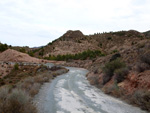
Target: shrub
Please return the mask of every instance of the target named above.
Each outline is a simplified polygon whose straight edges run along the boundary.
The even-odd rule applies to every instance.
[[[2,52],[8,49],[8,45],[6,44],[4,44],[0,43],[0,52]]]
[[[16,63],[14,66],[14,70],[18,70],[19,69],[19,65]]]
[[[7,95],[9,91],[9,87],[3,86],[2,88],[1,86],[0,93],[0,102],[5,101],[7,97]]]
[[[145,63],[150,65],[150,52],[143,54],[140,58],[141,62]]]
[[[117,58],[121,57],[120,53],[117,53],[115,54],[111,57],[110,62],[117,59]]]
[[[118,87],[117,83],[115,81],[113,85],[112,83],[112,85],[108,87],[104,87],[103,91],[104,89],[104,93],[112,95],[118,98],[119,97],[120,97],[125,93],[123,89]]]
[[[136,91],[135,91],[132,97],[132,103],[135,104],[136,104],[143,109],[146,110],[150,111],[150,91],[144,90],[138,90]]]
[[[129,71],[128,68],[124,67],[126,68],[122,68],[115,70],[114,74],[115,76],[115,78],[114,78],[117,83],[121,82],[125,79],[128,74]]]
[[[26,52],[25,48],[21,48],[20,47],[19,52],[26,53]]]
[[[45,83],[43,82],[48,82],[49,80],[49,78],[48,77],[44,77],[41,75],[37,75],[39,76],[34,77],[34,82],[41,84]]]
[[[2,87],[0,90],[0,113],[1,113],[5,112],[7,108],[6,107],[6,100],[8,95],[9,89],[8,87]]]
[[[110,53],[117,53],[119,51],[115,49],[116,50],[114,50]]]
[[[150,69],[150,65],[147,65],[149,64],[139,62],[136,66],[136,71],[140,72],[144,72],[146,70]]]
[[[43,46],[40,50],[39,55],[42,56],[44,55],[44,51]]]
[[[107,63],[102,70],[103,70],[104,75],[103,78],[103,84],[107,83],[112,77],[114,74],[115,70],[126,67],[125,63],[120,60],[121,59],[117,59],[112,61]]]
[[[137,63],[136,67],[136,71],[141,72],[142,72],[146,70],[150,69],[150,52],[148,52],[144,54],[143,53],[140,57],[140,59],[139,63]]]
[[[36,111],[35,107],[30,103],[30,96],[24,91],[16,89],[14,89],[11,94],[10,93],[7,99],[7,109],[9,112],[10,113],[26,113],[28,112],[24,112],[27,111],[31,113],[35,113]]]
[[[107,40],[112,40],[112,37],[107,37]]]
[[[34,55],[33,51],[29,51],[28,54],[29,55],[32,57],[34,57]]]
[[[38,83],[34,83],[29,92],[29,93],[32,97],[36,95],[38,93],[41,86],[42,85]]]

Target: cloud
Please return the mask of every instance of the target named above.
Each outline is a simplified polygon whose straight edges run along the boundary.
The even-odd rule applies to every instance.
[[[85,34],[90,34],[96,32],[111,31],[126,30],[133,29],[137,30],[142,31],[148,30],[150,25],[150,14],[149,16],[150,8],[150,1],[146,0],[140,1],[142,0],[5,0],[1,0],[0,3],[0,41],[11,44],[15,45],[19,45],[38,46],[46,44],[51,41],[57,38],[65,32],[70,29],[74,30],[79,29]]]

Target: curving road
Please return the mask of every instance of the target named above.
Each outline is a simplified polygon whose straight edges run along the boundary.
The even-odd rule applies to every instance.
[[[146,112],[139,110],[141,109],[126,104],[121,101],[106,95],[98,89],[93,86],[90,85],[86,79],[85,75],[86,75],[88,71],[83,69],[77,68],[69,68],[70,71],[66,74],[64,74],[60,76],[55,79],[50,83],[48,83],[44,84],[39,93],[35,98],[34,101],[37,106],[39,113],[144,113]]]

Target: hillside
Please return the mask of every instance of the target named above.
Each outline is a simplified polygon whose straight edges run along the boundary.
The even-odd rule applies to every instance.
[[[73,31],[69,30],[62,36],[54,41],[43,47],[34,51],[34,55],[37,57],[47,57],[50,55],[58,55],[73,54],[80,53],[88,50],[100,50],[105,53],[108,54],[109,54],[115,51],[123,50],[129,48],[143,40],[147,37],[147,32],[143,33],[141,33],[137,31],[132,30],[128,31],[111,32],[107,33],[98,33],[91,35],[84,35],[81,31],[77,30],[78,31]]]

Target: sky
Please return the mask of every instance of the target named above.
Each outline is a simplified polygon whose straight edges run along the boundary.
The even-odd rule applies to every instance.
[[[0,42],[15,46],[25,46],[36,47],[40,46],[45,45],[53,40],[57,39],[67,31],[70,30],[78,30],[82,31],[86,35],[93,34],[99,32],[99,33],[113,31],[129,30],[132,29],[142,32],[150,30],[150,0],[0,0]]]

